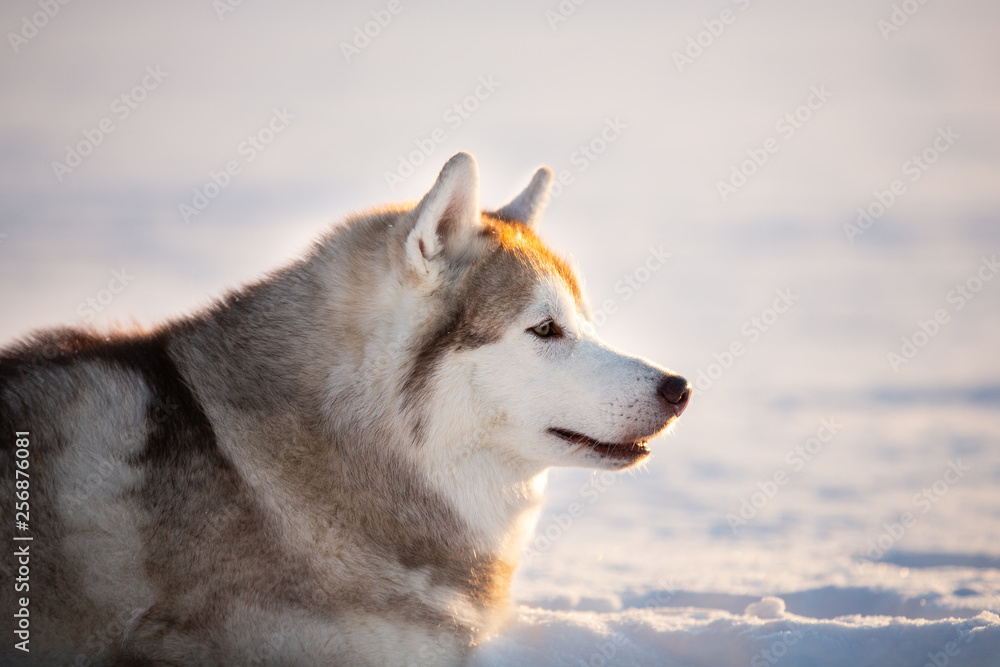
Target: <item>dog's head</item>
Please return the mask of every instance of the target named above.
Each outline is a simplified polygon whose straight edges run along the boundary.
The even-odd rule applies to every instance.
[[[552,176],[548,168],[539,169],[527,188],[509,204],[493,212],[480,211],[477,164],[469,154],[458,153],[445,165],[432,189],[410,213],[401,285],[415,301],[413,311],[424,313],[409,337],[406,367],[400,369],[403,404],[420,425],[423,438],[452,443],[449,447],[496,449],[495,454],[537,469],[555,465],[624,469],[648,456],[647,442],[674,422],[686,407],[691,391],[684,378],[648,361],[615,350],[600,339],[591,324],[578,280],[568,264],[540,241],[534,230],[547,199]]]

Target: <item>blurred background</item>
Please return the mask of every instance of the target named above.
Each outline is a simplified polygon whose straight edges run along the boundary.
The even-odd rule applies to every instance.
[[[422,196],[449,155],[470,150],[480,162],[483,206],[500,206],[523,188],[538,164],[552,166],[561,181],[540,232],[579,265],[604,338],[685,374],[700,389],[684,418],[643,469],[607,484],[587,471],[555,471],[536,553],[519,571],[516,596],[542,606],[612,610],[628,604],[624,592],[665,588],[744,595],[859,586],[932,601],[914,616],[996,609],[1000,598],[1000,344],[1000,186],[1000,4],[986,0],[939,2],[751,0],[671,3],[556,0],[496,3],[189,0],[161,3],[8,0],[0,11],[5,40],[0,76],[0,336],[5,344],[39,326],[148,326],[208,304],[218,294],[291,260],[325,229],[353,210]],[[835,609],[864,614],[886,601],[875,593]],[[575,500],[587,510],[567,528],[554,521]],[[898,536],[891,529],[905,511],[919,519]]]

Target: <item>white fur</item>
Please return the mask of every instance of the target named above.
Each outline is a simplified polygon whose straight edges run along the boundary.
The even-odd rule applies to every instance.
[[[511,322],[501,342],[451,356],[439,370],[427,414],[450,416],[446,419],[435,419],[417,459],[428,480],[445,496],[496,554],[516,558],[530,537],[543,501],[548,468],[556,465],[618,469],[622,465],[581,446],[574,446],[547,432],[550,427],[571,429],[602,441],[622,442],[661,430],[663,419],[656,392],[657,381],[666,370],[615,350],[605,343],[576,308],[567,286],[554,277],[541,279],[535,300],[518,321]],[[526,330],[550,318],[562,328],[565,338],[551,341],[535,338]]]
[[[103,388],[98,392],[81,392],[77,398],[62,407],[67,443],[52,475],[58,482],[58,505],[66,535],[62,546],[66,556],[82,564],[80,579],[91,599],[102,609],[144,610],[154,601],[154,593],[144,575],[142,556],[142,540],[138,524],[138,513],[127,494],[142,481],[140,472],[127,461],[141,452],[146,440],[146,392],[143,381],[131,373],[109,370],[98,364],[88,364],[84,370],[94,386]],[[91,630],[99,635],[108,624],[123,624],[126,617],[111,618],[96,612],[90,619]],[[106,554],[100,561],[88,558],[91,553]],[[102,420],[92,420],[94,414],[104,415]]]

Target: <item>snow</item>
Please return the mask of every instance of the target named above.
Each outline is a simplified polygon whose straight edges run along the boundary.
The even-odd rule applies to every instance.
[[[995,403],[986,409],[908,405],[847,408],[850,399],[833,400],[845,428],[820,455],[775,494],[753,519],[733,531],[724,518],[782,463],[789,442],[805,441],[812,429],[786,426],[797,438],[772,425],[773,438],[741,456],[714,455],[714,448],[731,453],[732,444],[699,440],[700,449],[681,446],[702,425],[694,423],[664,443],[644,471],[603,484],[600,475],[560,470],[540,530],[554,538],[519,572],[516,593],[523,605],[512,629],[480,648],[476,664],[883,665],[924,665],[943,655],[951,665],[1000,665],[1000,620],[995,613],[1000,585],[1000,560],[990,545],[996,544],[995,486],[997,469]],[[923,514],[912,495],[943,477],[949,457],[971,469]],[[786,402],[757,399],[777,406],[786,423],[807,422],[796,411],[825,413],[818,397],[791,411]],[[586,502],[600,492],[583,516],[570,525],[558,518],[571,502]],[[895,539],[893,521],[909,509],[919,519]],[[715,432],[721,428],[693,402],[688,417]],[[767,422],[767,408],[744,396],[745,409]],[[884,555],[868,549],[884,535],[894,541]],[[745,424],[739,409],[733,406],[732,421]],[[953,640],[958,654],[944,653]],[[941,443],[940,433],[950,433],[949,443]],[[924,422],[913,413],[930,411]]]
[[[772,619],[781,618],[785,613],[786,605],[784,601],[780,598],[770,596],[762,598],[760,601],[748,604],[744,611],[744,615],[761,619]]]
[[[996,665],[1000,618],[988,611],[966,620],[934,621],[852,615],[827,620],[784,614],[775,619],[763,619],[728,612],[708,607],[629,609],[614,613],[567,611],[558,612],[534,608],[521,609],[515,624],[508,631],[480,648],[472,665],[586,665],[595,667],[612,664],[685,666],[750,665],[754,667],[779,664],[793,666],[837,665],[899,667],[929,664],[976,665]]]
[[[4,342],[38,326],[87,323],[86,299],[103,297],[115,270],[132,278],[92,319],[97,326],[153,324],[286,262],[333,220],[351,210],[422,195],[449,154],[470,149],[480,160],[484,205],[500,204],[516,193],[540,162],[569,175],[540,228],[554,247],[574,256],[608,341],[676,369],[701,387],[673,433],[652,443],[654,454],[640,469],[619,476],[582,470],[553,470],[547,506],[513,585],[515,608],[508,627],[474,651],[474,665],[1000,665],[1000,283],[990,262],[1000,248],[996,33],[1000,4],[974,0],[922,4],[897,32],[879,32],[894,5],[857,0],[808,6],[790,1],[698,3],[586,2],[553,29],[545,14],[560,3],[407,4],[376,39],[348,63],[339,47],[383,5],[315,2],[241,3],[219,19],[212,3],[188,1],[150,6],[121,3],[68,4],[0,69],[0,282],[0,337]],[[156,64],[168,75],[71,173],[58,180],[51,166]],[[178,211],[277,110],[294,114],[287,128],[187,224]],[[672,57],[727,6],[737,19],[683,72]],[[716,185],[771,136],[781,141],[754,175],[723,202]],[[950,126],[959,137],[912,181],[903,166]],[[447,137],[396,186],[384,178],[440,126]],[[831,97],[787,138],[775,127],[819,86]],[[844,230],[889,190],[901,178],[906,190],[860,236]],[[444,115],[491,75],[500,85],[458,124]],[[5,3],[0,23],[15,31],[35,3]],[[610,124],[620,129],[592,161],[579,152]],[[893,367],[888,353],[903,354],[906,338],[916,354]],[[649,258],[670,254],[655,271]]]

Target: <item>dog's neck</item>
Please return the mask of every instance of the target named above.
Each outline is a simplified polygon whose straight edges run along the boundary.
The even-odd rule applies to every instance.
[[[513,461],[498,449],[487,447],[470,448],[457,452],[453,441],[427,441],[419,453],[419,466],[430,486],[448,502],[452,509],[469,528],[473,542],[486,552],[513,564],[517,562],[533,530],[543,503],[548,476],[547,469],[528,466],[521,462]]]
[[[473,602],[470,627],[509,601],[509,587],[517,562],[535,527],[548,476],[545,467],[512,458],[503,447],[490,446],[491,431],[482,432],[482,418],[468,405],[451,405],[452,395],[441,396],[442,404],[428,394],[420,409],[446,419],[432,420],[417,441],[413,441],[413,426],[397,395],[408,347],[393,330],[349,319],[375,305],[359,301],[356,292],[315,287],[346,282],[329,276],[347,269],[334,263],[323,281],[303,279],[326,272],[312,264],[275,276],[267,283],[241,292],[196,325],[195,358],[188,360],[197,384],[206,381],[196,369],[209,364],[230,370],[209,393],[233,398],[220,408],[225,419],[246,419],[228,414],[243,405],[268,404],[268,414],[286,414],[289,425],[299,424],[303,433],[317,426],[312,458],[284,455],[282,437],[258,438],[273,445],[265,451],[235,452],[236,460],[255,459],[253,484],[266,486],[289,507],[310,508],[311,512],[283,513],[281,520],[301,544],[308,545],[327,534],[313,527],[315,520],[336,516],[338,522],[354,527],[349,535],[364,535],[383,553],[416,572],[429,568]],[[306,326],[290,330],[288,322],[308,322]],[[305,435],[297,446],[311,442]]]

